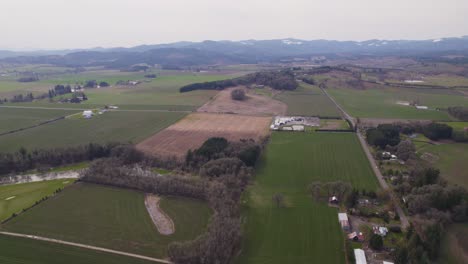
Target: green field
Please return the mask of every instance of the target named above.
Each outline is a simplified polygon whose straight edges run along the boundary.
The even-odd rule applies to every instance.
[[[33,205],[37,201],[46,196],[52,195],[56,189],[63,188],[71,183],[75,180],[59,179],[60,180],[55,180],[21,184],[7,185],[0,185],[0,222],[1,222],[9,217],[14,213],[21,212],[22,209],[28,208]]]
[[[0,137],[0,150],[6,152],[16,151],[22,146],[28,149],[63,147],[85,144],[92,142],[96,143],[115,142],[131,142],[136,143],[174,123],[185,115],[184,113],[167,112],[146,112],[120,111],[118,112],[107,112],[101,115],[97,115],[90,119],[76,118],[70,118],[12,134],[5,135]]]
[[[107,187],[96,185],[80,183],[70,187],[55,197],[35,207],[5,224],[2,229],[14,232],[37,235],[130,252],[159,258],[167,256],[167,245],[173,241],[180,241],[193,239],[204,231],[211,213],[210,209],[205,203],[191,199],[164,197],[161,202],[161,208],[171,217],[175,224],[176,231],[173,235],[167,236],[160,235],[149,216],[144,204],[144,193],[130,190]]]
[[[57,118],[62,116],[66,116],[78,112],[71,110],[58,110],[36,109],[7,108],[3,108],[0,104],[0,133],[6,132],[17,129],[32,126],[45,121]]]
[[[446,108],[450,106],[468,106],[468,98],[455,91],[443,89],[412,89],[404,88],[386,87],[385,89],[377,88],[363,90],[351,89],[327,89],[328,93],[335,98],[340,105],[351,115],[355,117],[368,118],[387,118],[410,119],[450,120],[454,119],[449,116],[447,112],[434,110],[436,108]],[[396,104],[397,101],[412,101],[417,100],[422,105],[428,106],[431,109],[425,110],[420,110],[410,106],[404,106]]]
[[[105,253],[69,246],[39,241],[23,238],[19,238],[0,235],[0,248],[2,249],[0,252],[0,263],[5,264],[61,264],[65,263],[70,264],[93,264],[97,263],[102,264],[145,264],[156,263],[113,254]]]
[[[438,263],[443,264],[450,264],[467,263],[468,259],[468,240],[466,239],[468,236],[468,224],[453,224],[449,226],[441,243],[441,248],[442,246],[440,257]]]
[[[237,259],[237,263],[345,263],[343,234],[339,226],[337,218],[337,210],[326,205],[313,201],[307,190],[307,186],[314,181],[332,181],[341,180],[350,182],[358,189],[377,190],[377,181],[373,173],[355,134],[349,133],[293,133],[277,132],[272,135],[271,141],[262,159],[254,182],[247,192],[243,201],[246,218],[245,237],[241,256]],[[275,207],[272,202],[272,196],[277,193],[283,193],[285,201],[285,206],[280,208]]]
[[[84,107],[91,106],[93,107],[113,104],[133,109],[158,109],[181,110],[193,110],[202,105],[217,93],[214,91],[196,91],[188,93],[179,93],[179,88],[190,83],[203,82],[226,79],[239,76],[245,73],[234,71],[200,73],[177,71],[157,71],[158,78],[152,79],[148,79],[144,77],[145,73],[122,72],[114,70],[96,70],[94,71],[88,71],[75,74],[63,74],[46,79],[31,83],[20,83],[13,80],[0,80],[0,98],[9,98],[16,94],[31,92],[35,94],[46,93],[49,89],[58,84],[82,84],[87,80],[107,81],[112,87],[96,89],[86,89],[85,92],[89,99],[78,106]],[[120,80],[126,81],[131,80],[138,80],[143,82],[135,86],[116,86],[115,83]],[[30,106],[47,104],[46,100],[27,104],[25,104]],[[60,104],[60,107],[77,107],[70,104]]]
[[[287,104],[288,107],[287,114],[290,115],[323,116],[324,117],[340,117],[340,113],[333,103],[318,87],[305,84],[301,82],[301,86],[297,90],[291,91],[285,91],[281,93],[276,95],[274,98]]]
[[[468,122],[443,122],[446,124],[450,126],[455,130],[465,130],[463,129],[468,128]]]
[[[421,154],[427,152],[438,157],[435,161],[434,166],[440,169],[442,176],[450,182],[456,184],[458,184],[468,189],[468,143],[443,143],[439,145],[434,145],[426,144],[418,149],[418,153]]]

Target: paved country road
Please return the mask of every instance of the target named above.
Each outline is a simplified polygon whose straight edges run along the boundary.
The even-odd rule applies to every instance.
[[[25,238],[54,243],[72,246],[98,251],[115,254],[146,260],[155,262],[160,263],[169,264],[173,264],[170,261],[162,259],[154,258],[136,254],[120,251],[99,247],[83,244],[54,239],[32,235],[22,234],[17,233],[5,232],[0,231],[0,234],[8,236],[18,237]]]
[[[358,131],[357,133],[358,139],[366,155],[382,189],[388,190],[392,200],[394,201],[396,211],[400,218],[401,224],[403,229],[407,229],[410,225],[409,220],[404,211],[400,206],[399,199],[394,193],[390,187],[385,180],[376,163],[367,143],[362,135]],[[350,115],[329,95],[325,89],[321,89],[324,93],[336,106],[340,111],[345,119],[348,119],[351,123],[354,128],[355,126],[355,119]]]

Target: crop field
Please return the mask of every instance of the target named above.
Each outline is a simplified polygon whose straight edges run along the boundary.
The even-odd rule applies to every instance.
[[[434,158],[433,162],[435,167],[439,168],[443,177],[451,183],[458,184],[468,189],[468,144],[464,143],[443,143],[439,145],[434,145],[426,144],[418,149],[418,154],[430,153]]]
[[[19,213],[21,210],[29,207],[44,197],[53,194],[55,190],[70,185],[74,180],[60,179],[61,180],[56,180],[10,185],[0,185],[0,223],[15,213]]]
[[[287,104],[288,107],[287,114],[290,115],[321,116],[326,117],[340,117],[340,113],[333,103],[318,87],[309,85],[302,83],[298,89],[294,91],[285,91],[274,96],[274,98]]]
[[[173,241],[181,241],[193,239],[205,230],[212,210],[203,202],[184,198],[162,197],[161,207],[175,223],[176,232],[169,236],[159,234],[150,217],[144,204],[144,193],[123,189],[80,183],[70,187],[55,197],[37,206],[13,219],[3,226],[2,229],[13,232],[31,234],[119,250],[155,257],[163,258],[167,256],[167,245]]]
[[[66,116],[78,112],[73,110],[67,111],[62,110],[36,109],[7,108],[0,107],[0,133],[11,131],[16,129],[23,128],[35,125],[45,121],[57,118],[62,116]]]
[[[259,94],[254,91],[245,88],[245,87],[240,86],[233,88],[225,89],[214,96],[214,98],[202,106],[197,110],[198,112],[221,113],[233,113],[245,115],[262,115],[266,116],[281,115],[285,115],[287,107],[287,105],[280,101],[274,99],[267,95]],[[246,95],[244,100],[236,100],[232,99],[231,92],[236,89],[242,89]]]
[[[160,132],[146,139],[138,144],[137,148],[147,153],[165,156],[175,156],[179,158],[183,157],[190,149],[194,150],[202,145],[205,141],[211,137],[223,137],[229,140],[234,141],[242,139],[253,139],[257,140],[269,134],[269,127],[272,120],[271,117],[247,116],[224,114],[194,113],[187,116],[183,119]]]
[[[0,262],[3,264],[35,264],[39,263],[56,264],[61,264],[65,263],[70,264],[92,264],[96,263],[103,264],[154,264],[155,262],[148,261],[107,253],[99,252],[92,250],[52,243],[33,240],[25,238],[19,238],[1,235],[0,236]]]
[[[445,233],[444,239],[441,242],[442,247],[441,252],[440,261],[439,263],[453,264],[462,263],[468,263],[468,242],[466,238],[468,237],[468,226],[465,222],[464,224],[452,224]]]
[[[242,253],[235,263],[345,263],[345,257],[343,245],[343,235],[337,219],[337,210],[324,204],[313,201],[306,187],[313,181],[333,181],[340,180],[352,183],[354,187],[360,189],[377,190],[377,181],[373,173],[355,134],[349,133],[294,133],[274,132],[258,169],[254,183],[247,191],[243,202],[246,219],[245,236]],[[278,192],[284,195],[284,206],[278,208],[272,204],[272,196]]]
[[[184,113],[170,112],[149,112],[145,111],[141,112],[129,111],[110,111],[100,115],[95,115],[91,119],[75,118],[70,118],[12,134],[5,135],[0,137],[0,151],[7,152],[17,151],[20,147],[24,147],[28,149],[62,147],[85,144],[92,142],[96,143],[117,142],[131,142],[135,143],[165,128],[184,116]]]
[[[384,89],[368,89],[364,90],[348,89],[328,89],[329,94],[334,97],[341,106],[351,115],[355,117],[368,118],[388,118],[409,119],[432,120],[452,120],[453,118],[449,116],[447,112],[434,110],[437,108],[446,108],[450,106],[468,106],[468,98],[457,91],[440,89],[411,89],[388,87]],[[426,110],[422,110],[409,106],[398,105],[396,101],[415,101],[419,101],[419,105],[425,105],[431,109]]]
[[[154,79],[149,79],[144,77],[144,73],[133,73],[110,70],[100,70],[96,71],[88,71],[75,74],[64,74],[50,78],[31,83],[20,83],[13,80],[0,80],[0,98],[8,98],[18,94],[23,94],[30,92],[37,94],[45,93],[58,84],[82,84],[87,80],[107,81],[112,87],[96,89],[86,89],[87,101],[82,102],[81,107],[86,107],[86,105],[98,106],[109,105],[129,106],[132,110],[134,105],[139,109],[194,110],[203,104],[216,94],[216,91],[195,91],[188,93],[179,93],[179,88],[190,83],[203,82],[226,79],[239,76],[244,73],[231,71],[221,72],[197,73],[174,71],[167,71],[157,72],[158,77]],[[135,86],[124,85],[120,86],[115,85],[118,80],[128,81],[129,80],[138,80],[142,82]],[[26,105],[34,105],[38,103],[48,103],[44,100],[39,102],[30,103]],[[71,104],[61,104],[60,107],[69,107]]]

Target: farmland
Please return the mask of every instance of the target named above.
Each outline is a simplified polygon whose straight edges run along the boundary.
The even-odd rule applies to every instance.
[[[418,149],[419,154],[430,153],[435,159],[431,162],[434,162],[435,167],[439,168],[443,177],[451,183],[458,184],[468,189],[468,165],[466,161],[468,160],[468,147],[466,143],[443,143],[438,145],[434,145],[426,144]]]
[[[314,181],[333,181],[340,180],[352,183],[354,187],[361,189],[377,190],[377,182],[355,135],[350,133],[333,134],[329,133],[294,133],[274,132],[257,172],[255,180],[245,196],[244,210],[247,220],[242,255],[238,258],[237,263],[345,263],[342,234],[337,219],[337,210],[313,201],[307,190],[307,186]],[[278,208],[273,205],[271,199],[276,192],[284,195],[285,206]]]
[[[287,109],[287,105],[268,96],[252,92],[244,87],[238,87],[236,88],[232,88],[221,91],[211,100],[197,110],[199,112],[226,113],[233,113],[247,115],[263,115],[267,116],[278,115],[284,115]],[[246,94],[246,98],[243,100],[233,100],[230,93],[235,89],[243,89]]]
[[[311,116],[334,117],[339,117],[340,114],[335,106],[323,93],[318,87],[309,85],[302,83],[298,89],[294,91],[285,91],[274,96],[274,98],[287,104],[288,108],[287,113],[289,115],[302,115]]]
[[[53,194],[56,189],[63,188],[73,182],[72,180],[59,179],[61,180],[55,180],[39,182],[10,185],[0,186],[0,222],[8,218],[14,213],[19,213],[23,209],[27,208],[33,205],[37,201],[38,201],[44,197]]]
[[[438,89],[409,89],[401,88],[387,87],[384,89],[379,89],[375,88],[362,90],[338,88],[328,89],[329,94],[334,97],[341,106],[350,114],[355,117],[368,118],[389,118],[410,119],[433,120],[452,120],[453,118],[449,116],[447,112],[434,110],[437,108],[446,108],[450,106],[468,106],[468,99],[458,92],[450,90]],[[400,101],[419,101],[420,105],[428,106],[431,109],[425,110],[420,110],[410,106],[399,105],[395,102]]]
[[[194,110],[216,94],[216,91],[197,91],[189,93],[179,93],[178,89],[182,86],[192,83],[219,80],[239,76],[241,73],[231,71],[207,73],[197,73],[173,71],[157,71],[158,78],[152,79],[148,79],[144,77],[144,73],[135,73],[123,72],[112,70],[97,70],[93,71],[87,71],[75,74],[63,74],[32,83],[19,83],[13,80],[0,80],[0,98],[10,97],[16,94],[24,94],[28,92],[35,94],[45,93],[58,84],[82,84],[87,80],[107,81],[112,87],[96,89],[85,89],[88,100],[82,103],[80,107],[99,106],[114,104],[124,105],[131,109],[156,109],[179,110]],[[126,85],[114,85],[121,80],[138,80],[142,82],[136,86]],[[27,103],[33,106],[37,103],[49,104],[45,100],[41,102]],[[61,107],[73,107],[73,106],[61,104]]]
[[[454,264],[461,263],[466,263],[468,260],[468,242],[466,239],[468,236],[468,224],[454,224],[449,227],[442,241],[442,250],[441,252],[440,263]]]
[[[161,207],[171,218],[175,224],[176,232],[170,236],[164,236],[158,233],[144,205],[144,193],[128,190],[89,184],[75,184],[52,199],[42,203],[32,209],[8,222],[2,229],[14,232],[30,234],[87,244],[161,258],[166,256],[167,245],[171,242],[193,239],[205,229],[211,213],[209,208],[204,203],[194,200],[179,198],[162,198]]]
[[[145,152],[158,155],[182,157],[186,154],[189,149],[193,150],[201,146],[209,137],[224,137],[229,140],[251,139],[259,139],[269,134],[269,126],[271,122],[271,117],[262,117],[221,114],[193,113],[162,131],[146,139],[138,144],[137,148]]]
[[[184,113],[168,112],[160,112],[110,111],[101,115],[97,115],[90,119],[76,118],[70,118],[12,134],[5,135],[0,138],[0,149],[5,152],[17,151],[22,146],[28,149],[45,148],[62,147],[85,144],[92,142],[98,143],[113,142],[137,142],[163,129],[184,116]]]
[[[19,238],[0,235],[0,247],[2,250],[0,253],[0,262],[3,264],[15,264],[19,263],[26,264],[35,264],[39,263],[56,264],[61,264],[65,263],[72,264],[91,264],[95,263],[106,264],[148,264],[153,262],[141,260],[134,258],[107,253],[102,253],[91,250],[52,243],[33,240],[23,238]]]
[[[0,107],[0,133],[6,132],[17,129],[32,126],[45,121],[57,118],[62,116],[66,116],[77,112],[73,110],[66,111],[62,110],[36,109],[7,108]]]

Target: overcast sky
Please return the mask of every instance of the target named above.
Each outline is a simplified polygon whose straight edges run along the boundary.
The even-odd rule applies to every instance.
[[[143,44],[154,44],[181,41],[265,39],[282,38],[356,40],[379,39],[433,39],[437,38],[468,35],[468,0],[228,0],[52,0],[0,0],[0,49],[47,49],[131,46]]]

